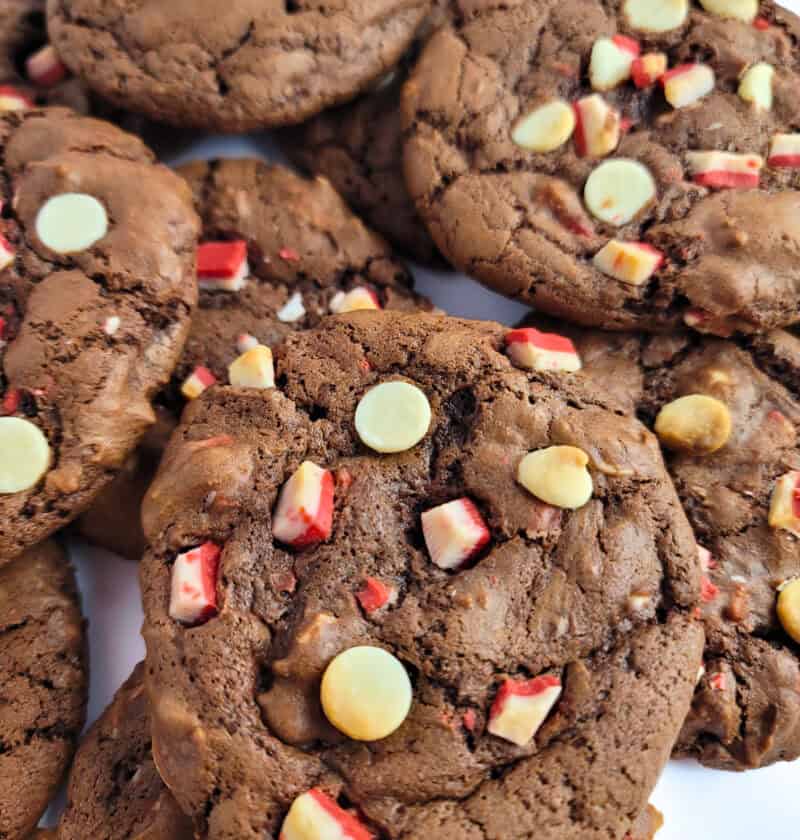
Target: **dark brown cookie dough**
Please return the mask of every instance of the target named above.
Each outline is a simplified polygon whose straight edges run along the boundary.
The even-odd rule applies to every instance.
[[[448,259],[495,290],[572,321],[614,329],[639,328],[657,332],[686,322],[699,330],[721,335],[758,332],[800,320],[800,277],[796,257],[800,233],[800,168],[770,165],[772,141],[778,133],[790,133],[798,126],[798,18],[768,0],[760,3],[759,18],[752,22],[720,18],[688,2],[685,22],[660,34],[632,26],[625,10],[632,8],[659,10],[663,5],[635,0],[524,0],[509,6],[490,2],[454,3],[456,24],[432,37],[404,90],[405,168],[409,190],[437,245]],[[664,52],[671,69],[696,61],[715,71],[714,90],[688,107],[672,108],[659,82],[640,89],[629,80],[606,92],[593,92],[589,77],[590,58],[597,40],[621,34],[638,40],[642,53]],[[619,142],[607,156],[579,156],[574,135],[550,152],[529,151],[512,139],[524,119],[542,105],[558,99],[568,129],[572,103],[593,94],[597,124],[619,132]],[[763,156],[759,189],[715,189],[694,180],[707,180],[688,153],[714,151]],[[637,277],[629,265],[613,268],[628,278],[624,281],[595,265],[594,259],[612,240],[640,241],[661,251],[666,261],[651,274],[646,254]],[[741,73],[761,61],[773,66],[771,109],[755,105],[738,94]],[[598,217],[625,203],[648,186],[644,165],[655,186],[652,200],[630,204],[635,214],[619,213],[619,227]],[[593,201],[584,200],[591,174]],[[612,192],[596,189],[601,177]],[[634,161],[613,173],[622,160]]]
[[[154,418],[151,400],[172,372],[188,330],[190,312],[197,295],[194,272],[198,224],[185,183],[164,167],[154,165],[152,155],[140,141],[110,125],[58,109],[8,113],[0,118],[0,146],[2,150],[2,273],[0,277],[0,322],[2,329],[0,396],[0,565],[75,518],[119,470]],[[25,475],[10,475],[9,457],[18,452],[12,469]]]
[[[164,3],[159,0],[103,0],[51,0],[48,6],[49,32],[70,67],[104,98],[124,108],[173,125],[239,132],[264,127],[299,123],[328,107],[351,99],[400,60],[429,9],[431,0],[333,0],[324,4],[293,0],[286,2],[255,0],[231,0],[223,4],[210,0],[183,0]]]
[[[15,91],[28,98],[32,103],[67,106],[81,113],[88,113],[90,105],[88,92],[82,82],[71,76],[55,54],[49,56],[54,66],[60,64],[64,76],[56,81],[38,81],[35,73],[33,79],[25,64],[30,58],[48,46],[45,12],[46,0],[0,0],[0,110],[4,110],[3,97]],[[61,76],[60,72],[55,72],[54,78]]]
[[[447,4],[439,1],[417,36],[417,41],[400,65],[354,102],[325,111],[307,123],[282,133],[282,146],[292,160],[307,171],[327,177],[346,200],[372,226],[405,252],[422,263],[438,265],[444,261],[419,218],[406,188],[402,165],[402,134],[400,112],[400,94],[408,73],[425,40],[445,22]]]
[[[0,836],[6,840],[25,840],[33,829],[59,786],[74,751],[84,720],[88,686],[87,660],[85,652],[84,630],[74,576],[65,556],[55,543],[48,541],[27,552],[13,563],[0,568]]]
[[[163,406],[155,405],[156,423],[146,432],[139,445],[128,457],[117,475],[98,495],[88,510],[83,513],[75,523],[75,530],[89,542],[107,549],[135,562],[140,560],[145,549],[145,541],[141,526],[141,502],[156,472],[164,449],[171,433],[177,422],[176,416]]]
[[[271,348],[295,331],[314,326],[330,309],[334,296],[363,286],[375,293],[382,307],[399,310],[430,309],[430,302],[412,292],[412,276],[381,237],[371,232],[350,210],[325,178],[304,178],[281,166],[272,166],[255,159],[194,162],[178,170],[191,186],[203,225],[203,241],[246,240],[250,276],[244,288],[237,292],[203,289],[185,349],[169,386],[160,396],[164,404],[163,432],[154,436],[146,450],[137,454],[130,469],[102,495],[99,511],[92,511],[79,525],[84,537],[135,559],[141,558],[143,538],[137,512],[173,423],[185,404],[180,386],[198,365],[209,369],[219,382],[228,382],[228,367],[242,351],[237,346],[239,336],[247,333]],[[292,298],[301,300],[304,314],[284,313],[284,308]],[[119,511],[119,516],[106,517],[102,511]]]
[[[702,614],[707,634],[705,668],[678,745],[678,754],[697,756],[705,764],[726,769],[746,769],[800,757],[800,645],[788,635],[775,611],[780,585],[800,576],[800,534],[770,524],[770,508],[777,481],[789,471],[800,469],[800,339],[782,330],[734,341],[683,333],[649,337],[638,334],[610,334],[546,322],[546,328],[571,336],[583,361],[583,374],[627,411],[635,411],[651,427],[663,406],[693,393],[712,397],[726,405],[731,421],[731,436],[719,450],[702,456],[664,447],[666,461],[700,545],[711,553],[703,584]]]
[[[86,734],[79,748],[70,774],[67,805],[58,827],[58,837],[63,840],[192,840],[191,823],[182,813],[159,776],[152,757],[149,707],[143,683],[143,667],[141,663],[117,693],[112,703]]]
[[[424,314],[352,313],[291,336],[276,351],[276,389],[215,388],[186,408],[142,509],[149,548],[142,565],[148,686],[153,718],[153,751],[162,775],[183,808],[210,838],[275,838],[296,798],[316,786],[355,812],[379,838],[623,838],[646,803],[690,703],[702,646],[700,625],[689,617],[699,589],[697,549],[651,433],[570,382],[516,370],[502,351],[503,327]],[[409,672],[414,693],[410,714],[395,734],[374,742],[351,741],[325,720],[319,703],[320,677],[333,656],[358,644],[376,645],[394,654]],[[420,443],[396,455],[378,455],[359,441],[353,415],[364,393],[389,379],[415,383],[429,401],[433,421]],[[292,550],[273,539],[275,499],[305,459],[329,470],[336,479],[332,537],[303,551]],[[524,453],[556,443],[582,447],[589,457],[594,497],[571,512],[540,502],[514,479]],[[488,733],[489,712],[504,677],[523,680],[545,674],[563,679],[563,694],[536,737],[520,746]],[[419,522],[422,511],[468,496],[485,522],[491,542],[464,569],[447,571],[432,563]],[[204,590],[212,605],[206,624],[191,627],[171,619],[197,591],[172,573],[215,562],[211,542],[222,547],[217,583]],[[631,595],[649,592],[649,604],[631,611]],[[175,563],[177,555],[202,544],[204,549]]]

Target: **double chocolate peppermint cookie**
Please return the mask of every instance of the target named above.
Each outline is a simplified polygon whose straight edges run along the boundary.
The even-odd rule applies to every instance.
[[[1,180],[0,253],[0,565],[74,519],[115,475],[154,418],[151,400],[170,375],[187,334],[191,309],[197,297],[194,273],[198,225],[187,186],[169,170],[154,164],[151,154],[139,140],[107,124],[58,109],[10,112],[0,117]]]
[[[193,836],[189,820],[183,815],[159,776],[152,757],[151,748],[149,707],[143,684],[143,668],[141,663],[117,693],[112,703],[86,734],[76,755],[70,775],[67,806],[59,824],[58,833],[59,840],[129,840],[190,840]]]
[[[299,127],[285,132],[283,147],[294,162],[308,171],[326,176],[346,200],[372,226],[405,252],[422,263],[437,264],[442,262],[441,256],[417,214],[406,187],[402,167],[402,135],[400,113],[400,94],[409,71],[428,37],[447,20],[448,3],[439,0],[417,35],[415,43],[399,65],[354,102],[326,111]]]
[[[292,335],[276,350],[275,388],[216,387],[186,409],[142,509],[149,546],[142,567],[153,755],[165,781],[202,836],[296,840],[313,832],[353,838],[491,837],[622,838],[643,809],[689,707],[702,651],[702,630],[690,615],[700,591],[696,544],[663,465],[654,435],[575,383],[514,367],[504,350],[501,326],[422,314],[353,313]]]
[[[0,752],[0,836],[6,840],[26,840],[58,788],[74,751],[84,720],[88,683],[83,624],[73,572],[61,550],[52,542],[45,542],[0,569]]]
[[[146,446],[100,500],[100,512],[91,511],[81,523],[82,533],[94,541],[139,560],[142,540],[138,512],[144,490],[152,477],[165,439],[187,399],[193,399],[213,384],[228,382],[234,362],[233,377],[251,369],[263,384],[269,381],[271,362],[268,350],[296,331],[315,326],[324,315],[362,309],[429,310],[430,302],[412,292],[412,277],[382,238],[372,232],[352,213],[326,179],[301,177],[288,169],[252,159],[196,162],[178,170],[190,185],[204,226],[198,262],[200,298],[186,346],[169,386],[161,395],[161,431],[150,436]],[[128,524],[103,515],[102,510],[127,512]]]
[[[510,6],[481,0],[468,5],[456,3],[455,24],[432,37],[404,90],[405,172],[415,205],[445,257],[495,290],[572,321],[611,329],[640,328],[658,332],[684,323],[707,334],[755,333],[800,321],[800,276],[796,258],[800,233],[800,136],[797,132],[800,20],[769,0],[668,0],[525,0]]]
[[[0,111],[25,109],[40,104],[68,106],[82,113],[89,111],[89,96],[83,83],[71,76],[53,47],[48,42],[45,14],[46,0],[0,0]]]
[[[236,132],[263,127],[298,123],[328,107],[351,99],[400,60],[429,9],[431,0],[379,0],[369,4],[348,0],[321,3],[234,0],[221,4],[212,0],[164,3],[159,0],[110,0],[99,5],[95,0],[54,0],[48,4],[49,32],[68,65],[104,98],[118,106],[170,124]]]
[[[800,339],[783,330],[736,341],[679,333],[651,338],[640,334],[609,334],[549,323],[544,327],[572,340],[583,365],[582,377],[652,426],[663,444],[668,467],[701,547],[703,578],[701,611],[707,635],[704,667],[677,752],[695,756],[710,766],[739,770],[800,758]],[[542,344],[553,346],[555,338],[528,329],[512,332],[511,352],[537,367],[545,363]],[[558,364],[551,350],[548,365]]]

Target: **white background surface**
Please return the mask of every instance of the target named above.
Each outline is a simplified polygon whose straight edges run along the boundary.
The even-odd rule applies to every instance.
[[[666,822],[657,840],[787,840],[800,837],[800,761],[741,774],[725,773],[706,769],[691,761],[670,762],[651,800],[665,814]],[[139,632],[142,620],[136,565],[97,549],[73,542],[71,554],[77,568],[85,613],[89,620],[91,667],[90,722],[96,718],[145,652]],[[524,307],[489,292],[464,276],[426,271],[415,266],[417,288],[450,314],[514,324],[526,311]],[[256,155],[275,159],[279,157],[265,136],[234,138],[205,138],[171,156],[171,163],[215,156],[234,157]],[[57,802],[46,816],[45,824],[52,824],[61,804]],[[800,10],[800,0],[792,0],[784,5]]]

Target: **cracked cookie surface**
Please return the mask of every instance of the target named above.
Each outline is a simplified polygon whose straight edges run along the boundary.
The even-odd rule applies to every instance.
[[[796,322],[800,316],[800,277],[795,258],[800,232],[799,158],[776,153],[775,138],[785,133],[796,139],[799,21],[793,14],[766,0],[752,21],[721,18],[705,12],[698,3],[673,3],[668,8],[686,10],[683,19],[662,32],[644,31],[644,22],[630,16],[630,9],[658,9],[637,0],[553,0],[501,4],[485,1],[454,3],[454,27],[439,32],[429,43],[404,90],[405,172],[411,194],[437,245],[452,263],[496,290],[572,321],[612,329],[639,328],[658,332],[682,323],[711,334],[752,333]],[[589,75],[598,41],[620,62],[626,53],[612,40],[622,34],[622,46],[643,55],[660,55],[671,72],[697,64],[680,96],[670,87],[671,105],[659,77],[643,88],[633,82],[630,55],[618,81],[600,58],[594,89]],[[642,242],[659,253],[662,264],[631,273],[598,255],[611,242]],[[754,97],[742,75],[761,63],[771,75]],[[629,212],[609,214],[599,182]],[[760,156],[750,173],[744,172],[746,154]],[[709,151],[725,151],[723,157],[691,157]],[[618,178],[608,162],[624,163]],[[547,103],[556,103],[554,111],[535,113]]]
[[[326,111],[295,129],[287,130],[282,136],[282,147],[293,162],[308,171],[328,177],[343,197],[366,221],[403,251],[424,264],[438,265],[443,261],[427,230],[419,218],[406,188],[402,165],[402,133],[400,113],[400,97],[403,84],[426,39],[445,22],[447,3],[438,2],[416,37],[415,44],[400,64],[375,86],[351,103]]]
[[[704,669],[676,750],[711,766],[740,771],[800,757],[800,648],[782,625],[776,610],[781,585],[800,576],[800,532],[777,524],[770,512],[781,476],[800,469],[800,337],[778,329],[764,335],[735,341],[680,333],[664,337],[584,330],[559,323],[539,321],[539,325],[572,338],[584,365],[580,378],[588,379],[613,400],[652,426],[661,409],[679,398],[698,393],[724,403],[731,416],[731,434],[722,449],[703,455],[665,450],[665,460],[700,545],[711,553],[705,562],[701,610],[707,636]]]
[[[107,124],[60,109],[8,113],[0,118],[0,145],[2,149],[2,273],[0,277],[0,370],[0,450],[0,565],[75,518],[114,476],[154,418],[151,400],[173,370],[188,331],[190,312],[196,300],[195,255],[199,225],[186,184],[167,169],[153,163],[152,155],[139,140]]]
[[[182,813],[159,776],[152,757],[149,707],[143,683],[143,667],[141,662],[116,694],[111,704],[85,735],[77,752],[70,774],[66,808],[59,823],[58,836],[62,840],[82,840],[89,837],[99,840],[125,840],[129,838],[146,838],[150,840],[192,840],[191,823]]]
[[[701,626],[689,617],[699,591],[697,548],[651,433],[575,385],[514,369],[502,351],[503,327],[430,315],[383,313],[341,315],[290,337],[276,351],[276,387],[265,391],[217,387],[187,407],[142,509],[149,546],[141,571],[146,618],[147,682],[153,717],[153,750],[161,773],[182,807],[211,838],[277,837],[294,802],[315,787],[380,838],[621,838],[630,830],[666,760],[690,702],[703,642]],[[396,657],[410,677],[414,697],[401,728],[380,741],[352,741],[329,723],[320,706],[320,679],[333,657],[358,645],[378,646]],[[537,501],[514,477],[524,453],[552,445],[585,451],[594,488],[591,500],[575,511]],[[403,394],[423,393],[433,418],[423,439],[396,455],[380,455],[359,442],[375,420],[361,399],[388,381],[404,381]],[[466,498],[485,529],[481,547],[463,567],[446,570],[440,554],[429,554],[421,513]],[[333,498],[331,534],[300,551],[277,541],[291,539],[278,494],[291,496],[300,471],[312,482],[322,467]],[[511,741],[489,733],[503,728],[496,692],[543,675],[548,686],[561,685],[560,698],[534,736]],[[198,563],[206,563],[205,611],[189,618],[198,592],[190,582]],[[631,594],[644,591],[649,601],[631,610]]]
[[[159,121],[185,126],[236,132],[300,122],[324,109],[352,98],[400,59],[429,8],[429,0],[330,0],[324,4],[275,0],[235,0],[222,4],[208,0],[174,0],[168,4],[157,0],[102,0],[51,0],[47,9],[50,35],[72,69],[108,101]]]
[[[153,435],[131,465],[102,495],[98,511],[91,510],[79,524],[81,532],[93,541],[138,560],[143,546],[139,521],[140,502],[173,424],[185,404],[180,386],[198,365],[207,368],[219,382],[228,382],[228,366],[239,356],[238,339],[245,334],[272,348],[295,331],[312,328],[330,309],[336,295],[366,288],[376,295],[378,306],[394,310],[430,309],[430,302],[412,291],[412,277],[383,239],[367,228],[350,210],[325,178],[305,178],[282,166],[270,165],[254,159],[195,162],[178,169],[190,186],[203,224],[202,241],[246,241],[249,276],[238,292],[202,288],[185,348],[167,389],[161,393],[161,433]],[[127,522],[105,516],[101,511],[126,511]]]
[[[74,751],[84,720],[88,688],[88,675],[83,623],[73,572],[60,548],[53,542],[48,541],[27,552],[13,563],[0,568],[0,784],[0,836],[5,840],[24,840],[33,829],[58,788]]]

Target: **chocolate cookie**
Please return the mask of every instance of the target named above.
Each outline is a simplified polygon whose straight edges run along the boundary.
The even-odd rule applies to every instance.
[[[800,606],[797,580],[800,576],[800,340],[784,330],[734,341],[683,333],[653,337],[636,334],[609,334],[561,325],[557,330],[572,339],[583,362],[583,374],[628,411],[636,411],[661,438],[668,466],[701,547],[704,572],[701,609],[707,635],[704,669],[678,745],[678,754],[697,756],[704,763],[718,768],[742,770],[800,757]]]
[[[24,109],[34,104],[61,105],[68,106],[81,113],[88,113],[90,106],[88,92],[82,82],[72,77],[52,46],[48,41],[45,16],[46,0],[0,0],[0,111]]]
[[[312,327],[326,314],[358,308],[430,309],[430,302],[412,292],[412,277],[385,242],[355,217],[326,179],[301,177],[288,169],[251,159],[191,163],[178,170],[191,186],[202,222],[204,244],[200,247],[200,301],[184,352],[167,389],[160,396],[166,410],[176,418],[189,398],[197,396],[210,382],[228,382],[230,365],[255,344],[273,346],[295,331]],[[137,511],[172,424],[165,434],[157,434],[146,451],[140,454],[137,467],[110,486],[100,502],[102,510]],[[129,518],[127,526],[93,512],[81,525],[83,534],[99,544],[140,559],[142,539],[138,516]]]
[[[622,838],[644,807],[690,703],[702,646],[700,624],[688,617],[699,590],[697,548],[650,432],[571,382],[515,369],[504,352],[501,326],[423,314],[353,313],[290,336],[276,351],[275,389],[218,387],[186,409],[142,509],[149,548],[142,565],[148,686],[153,718],[153,750],[159,769],[183,809],[210,838],[302,837],[299,822],[354,838]]]
[[[154,417],[150,399],[170,375],[188,331],[190,312],[197,295],[194,273],[198,223],[186,185],[170,171],[153,163],[152,155],[140,141],[110,125],[59,109],[11,112],[0,116],[0,149],[3,161],[0,230],[0,495],[0,565],[77,517],[119,470]]]
[[[369,5],[355,0],[338,0],[323,4],[295,0],[285,3],[250,0],[161,2],[157,0],[110,0],[99,5],[95,0],[53,0],[48,5],[49,32],[70,67],[104,98],[119,106],[174,125],[238,132],[269,126],[296,124],[328,107],[351,99],[400,60],[430,7],[430,0],[377,0]]]
[[[404,91],[405,169],[410,192],[437,245],[448,259],[495,290],[576,322],[613,329],[640,328],[658,332],[685,323],[698,330],[721,335],[758,332],[800,320],[800,276],[796,259],[800,230],[800,135],[795,133],[800,107],[795,91],[800,73],[798,18],[768,0],[703,0],[702,6],[682,0],[666,3],[636,0],[527,0],[510,6],[484,2],[457,5],[456,24],[431,38]]]
[[[416,42],[403,61],[374,87],[352,103],[325,111],[310,121],[283,134],[283,147],[292,160],[307,171],[327,176],[347,201],[371,225],[405,252],[422,263],[439,265],[443,260],[416,211],[407,190],[402,169],[402,135],[400,113],[400,93],[408,73],[426,39],[446,21],[447,2],[438,2],[417,36]]]
[[[73,572],[61,550],[52,542],[45,542],[27,552],[15,562],[0,568],[0,770],[0,836],[6,840],[24,840],[34,828],[60,783],[74,750],[84,721],[88,681],[83,624]]]
[[[134,838],[141,840],[189,840],[193,837],[189,820],[182,813],[159,776],[152,757],[149,708],[143,684],[143,668],[141,663],[117,693],[112,703],[86,734],[77,753],[70,775],[67,804],[59,825],[58,836],[61,840],[120,840]]]

